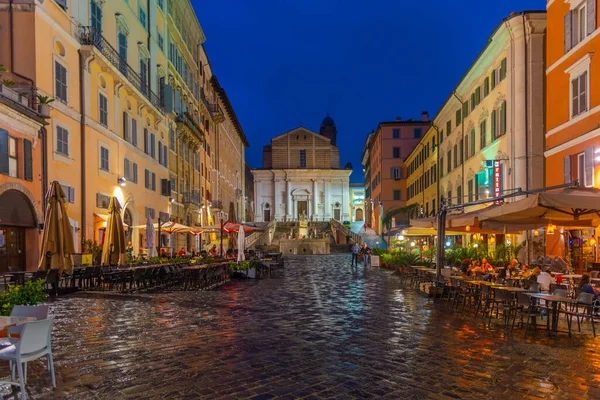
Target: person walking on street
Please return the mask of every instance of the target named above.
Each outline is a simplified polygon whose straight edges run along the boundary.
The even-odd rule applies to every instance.
[[[361,248],[360,252],[363,257],[363,262],[365,267],[369,265],[370,255],[371,249],[366,245],[368,244],[364,243],[362,248]]]
[[[360,247],[356,244],[358,243],[354,243],[351,249],[352,255],[351,266],[358,266],[358,256],[360,252]]]
[[[365,234],[367,230],[367,223],[365,222],[363,226],[364,230]]]

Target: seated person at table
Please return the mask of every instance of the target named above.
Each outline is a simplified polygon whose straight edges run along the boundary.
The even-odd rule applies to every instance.
[[[516,269],[518,265],[518,261],[515,259],[513,259],[510,264],[506,267],[506,276],[508,277],[512,277],[517,275],[517,271]]]
[[[463,275],[467,275],[469,271],[469,267],[471,263],[471,260],[468,258],[466,258],[462,260],[459,268],[460,271]]]
[[[184,247],[183,246],[177,254],[179,256],[184,256],[186,255],[186,251]]]
[[[525,276],[530,273],[530,270],[528,265],[527,264],[523,264],[521,268],[521,273],[524,277]]]
[[[552,284],[556,283],[555,279],[550,274],[547,269],[537,275],[537,281],[539,285],[542,292],[548,292],[550,289],[550,284]]]
[[[501,280],[500,279],[504,281],[506,279],[507,275],[507,269],[505,268],[506,269],[501,269],[498,271],[496,279],[499,280]]]
[[[162,257],[166,257],[169,255],[165,252],[167,251],[163,248],[161,248],[160,252],[160,256]]]
[[[591,285],[591,278],[589,274],[583,274],[580,283],[579,287],[582,288],[585,293],[589,293],[595,295],[593,296],[597,296],[600,295],[600,290],[599,290],[595,288]]]
[[[488,274],[492,274],[496,272],[495,271],[491,264],[489,264],[486,258],[483,258],[481,262],[481,265],[482,271]]]
[[[211,256],[215,256],[219,253],[217,253],[217,248],[216,244],[212,244],[214,245],[210,248],[209,252]]]

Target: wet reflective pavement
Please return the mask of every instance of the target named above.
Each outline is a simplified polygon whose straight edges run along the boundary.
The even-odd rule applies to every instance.
[[[66,296],[52,303],[52,314],[56,316],[53,342],[58,389],[52,392],[47,371],[40,360],[29,364],[28,391],[30,398],[90,399],[305,398],[315,399],[340,398],[444,399],[448,398],[535,399],[600,398],[600,339],[592,338],[587,325],[584,333],[549,339],[541,329],[524,340],[522,328],[509,335],[493,321],[491,330],[469,313],[449,313],[444,305],[433,303],[415,290],[403,287],[389,271],[359,268],[357,273],[351,273],[349,255],[287,257],[284,279],[234,282],[214,291],[142,293],[127,295],[94,293]],[[0,375],[8,376],[8,367],[0,361]]]

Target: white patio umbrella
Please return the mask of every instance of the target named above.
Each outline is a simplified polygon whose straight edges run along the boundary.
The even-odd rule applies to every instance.
[[[240,262],[245,260],[245,256],[244,252],[245,248],[245,234],[244,229],[245,228],[241,227],[238,230],[238,254],[237,261]]]
[[[147,222],[145,227],[146,231],[146,243],[148,251],[148,257],[152,257],[157,255],[157,251],[155,245],[154,236],[155,238],[154,231],[154,227],[152,221],[150,217],[147,217]]]

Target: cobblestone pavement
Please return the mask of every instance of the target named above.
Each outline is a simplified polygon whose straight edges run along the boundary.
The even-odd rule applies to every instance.
[[[349,255],[287,257],[284,279],[232,282],[216,291],[145,293],[125,296],[99,293],[66,296],[52,303],[52,312],[56,317],[53,339],[58,389],[53,393],[44,364],[38,360],[29,364],[28,395],[35,399],[164,399],[307,398],[476,399],[541,399],[600,398],[600,368],[599,339],[593,339],[586,325],[583,333],[548,339],[542,329],[524,340],[522,329],[509,334],[493,322],[490,330],[470,313],[449,313],[443,305],[432,302],[413,289],[404,288],[389,271],[359,268],[357,273],[351,273]],[[8,375],[8,367],[1,362],[0,375]]]

